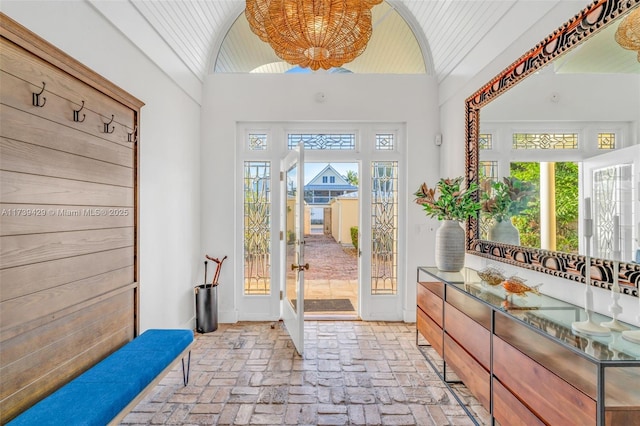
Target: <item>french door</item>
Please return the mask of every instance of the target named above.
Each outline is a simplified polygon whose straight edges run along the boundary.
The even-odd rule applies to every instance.
[[[282,173],[283,179],[281,193],[284,201],[283,212],[285,234],[283,262],[281,262],[281,275],[284,279],[282,284],[283,304],[282,310],[284,324],[299,354],[302,355],[304,350],[304,271],[310,267],[304,261],[304,146],[300,143],[296,148],[291,150],[282,162]]]
[[[304,228],[304,162],[319,164],[353,163],[358,165],[357,219],[358,235],[358,282],[356,315],[365,320],[397,321],[403,319],[404,269],[402,263],[404,245],[398,237],[404,233],[401,208],[406,202],[406,188],[402,190],[402,153],[400,141],[404,139],[403,125],[333,124],[330,131],[320,131],[312,125],[287,125],[280,123],[244,123],[238,134],[243,136],[238,148],[243,191],[238,200],[238,207],[244,213],[236,252],[237,272],[243,287],[236,294],[237,320],[265,321],[283,320],[299,352],[304,350],[304,267],[306,263],[303,251],[305,245]],[[272,173],[272,168],[282,173]]]

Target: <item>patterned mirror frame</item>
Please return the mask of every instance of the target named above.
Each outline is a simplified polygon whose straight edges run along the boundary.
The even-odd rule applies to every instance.
[[[466,100],[466,166],[468,182],[479,182],[479,129],[480,109],[516,84],[570,49],[581,43],[628,11],[640,6],[640,0],[596,0],[514,62]],[[584,284],[585,256],[498,243],[479,239],[479,225],[477,219],[470,219],[467,223],[467,252],[476,255],[497,261],[545,273]],[[620,262],[619,283],[623,294],[638,296],[640,284],[640,264]],[[613,261],[599,258],[591,258],[591,284],[609,290],[613,282]]]

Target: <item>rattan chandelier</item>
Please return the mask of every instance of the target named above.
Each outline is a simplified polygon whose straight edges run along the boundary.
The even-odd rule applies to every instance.
[[[626,49],[637,51],[638,53],[637,59],[640,63],[640,8],[637,8],[622,20],[615,34],[615,40],[620,46]]]
[[[371,8],[383,0],[246,0],[245,14],[252,31],[264,41],[270,44],[278,57],[291,64],[314,70],[338,67],[353,60],[364,51],[372,33]]]

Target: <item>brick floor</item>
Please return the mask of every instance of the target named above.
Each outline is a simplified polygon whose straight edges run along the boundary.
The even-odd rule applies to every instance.
[[[358,276],[358,270],[356,252],[353,247],[344,247],[338,243],[330,236],[322,234],[313,234],[309,235],[305,235],[305,263],[309,263],[310,267],[305,273],[305,279],[314,280],[328,279],[329,278],[337,280],[357,280]]]
[[[179,364],[121,421],[123,425],[177,424],[182,425],[467,425],[473,424],[432,369],[416,346],[415,324],[348,321],[306,321],[305,326],[305,357],[298,356],[282,323],[253,323],[221,324],[216,332],[197,336],[192,352],[191,373],[188,386],[182,386],[182,372]],[[461,386],[459,392],[473,412],[478,413],[481,424],[487,424],[486,412]]]
[[[320,234],[305,235],[305,263],[309,263],[310,267],[305,273],[305,299],[349,299],[356,311],[328,312],[307,312],[305,316],[309,318],[328,317],[338,315],[342,317],[350,317],[357,318],[358,304],[358,269],[356,252],[353,247],[344,247],[336,242],[331,236]]]

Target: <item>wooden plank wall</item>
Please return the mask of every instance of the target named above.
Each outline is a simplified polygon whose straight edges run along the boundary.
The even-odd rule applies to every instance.
[[[137,159],[138,116],[142,103],[0,13],[2,37],[0,48],[0,402],[0,423],[4,423],[133,338],[137,333]]]

